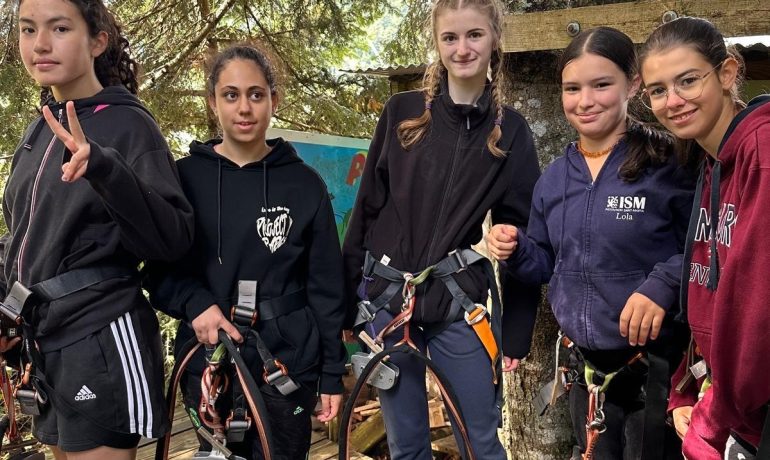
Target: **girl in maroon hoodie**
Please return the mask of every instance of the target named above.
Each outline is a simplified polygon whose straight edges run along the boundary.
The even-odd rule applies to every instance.
[[[673,377],[670,404],[676,429],[683,439],[683,453],[691,459],[751,458],[759,443],[770,399],[770,377],[765,364],[770,347],[770,310],[767,305],[770,294],[770,254],[767,250],[767,230],[770,218],[770,97],[762,96],[745,105],[737,96],[743,69],[742,58],[725,46],[723,37],[711,23],[703,19],[684,17],[657,28],[646,41],[641,57],[644,102],[662,124],[678,137],[703,153],[702,168],[688,235],[685,262],[689,283],[682,300],[694,339],[690,354]],[[769,458],[770,453],[760,451],[756,458]]]

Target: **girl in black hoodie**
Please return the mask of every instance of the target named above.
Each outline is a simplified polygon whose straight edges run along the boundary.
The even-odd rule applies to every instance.
[[[177,350],[192,337],[205,344],[215,345],[220,328],[238,342],[245,338],[231,322],[231,306],[246,304],[246,294],[254,295],[258,301],[258,319],[254,327],[272,355],[286,367],[289,376],[300,388],[286,395],[262,379],[265,365],[253,337],[248,334],[241,352],[256,379],[262,380],[261,393],[268,409],[275,458],[304,459],[310,446],[311,417],[320,391],[321,409],[318,420],[329,421],[336,415],[341,398],[346,356],[340,336],[344,315],[341,252],[329,195],[321,177],[298,157],[292,145],[282,139],[265,140],[266,131],[278,101],[274,71],[263,53],[249,46],[234,46],[217,55],[211,65],[207,88],[210,106],[219,120],[223,136],[205,143],[193,142],[189,157],[177,161],[183,187],[196,212],[196,235],[193,248],[186,258],[165,272],[151,289],[154,305],[183,320],[177,334]],[[197,409],[201,402],[201,378],[205,364],[203,351],[199,351],[187,368],[182,387],[188,408]],[[242,442],[228,442],[227,447],[246,458],[260,458],[259,438],[252,429]],[[214,407],[224,420],[234,399],[226,392]],[[265,310],[268,304],[279,311],[270,313]]]
[[[487,320],[478,315],[490,292],[498,289],[483,263],[460,264],[465,254],[475,257],[468,248],[482,238],[482,223],[490,210],[493,222],[526,225],[533,187],[540,174],[530,129],[522,116],[501,103],[502,51],[502,7],[497,0],[440,0],[433,2],[431,20],[433,43],[440,58],[427,68],[424,90],[395,94],[386,104],[373,138],[343,248],[351,313],[355,310],[356,286],[361,282],[358,294],[362,300],[359,318],[372,320],[366,331],[379,333],[406,302],[394,282],[379,274],[391,268],[416,274],[444,260],[453,264],[455,286],[444,285],[450,278],[429,278],[417,287],[412,322],[424,329],[411,328],[412,338],[447,376],[459,400],[476,458],[503,459],[507,458],[496,432],[501,413],[495,390],[501,368],[509,373],[528,352],[540,288],[507,284],[502,353],[483,345],[472,326],[462,318],[473,307],[476,320]],[[425,387],[425,365],[411,356],[400,354],[390,357],[400,369],[399,382],[392,388],[379,393],[386,425],[391,459],[432,459]],[[493,331],[499,340],[500,311],[493,311]],[[384,338],[388,347],[399,339],[400,331]]]
[[[42,86],[42,115],[30,125],[16,151],[3,199],[3,212],[10,233],[3,239],[1,290],[12,295],[19,283],[31,288],[37,298],[36,304],[21,311],[26,325],[23,356],[34,363],[33,377],[27,390],[47,393],[48,401],[34,418],[34,434],[42,443],[50,445],[56,459],[104,458],[133,459],[140,436],[157,437],[168,429],[163,398],[163,371],[158,322],[141,290],[136,267],[146,259],[174,260],[184,254],[192,240],[192,209],[183,194],[168,147],[155,122],[136,97],[136,64],[127,53],[128,44],[115,20],[100,0],[21,0],[19,8],[19,50],[27,72]]]

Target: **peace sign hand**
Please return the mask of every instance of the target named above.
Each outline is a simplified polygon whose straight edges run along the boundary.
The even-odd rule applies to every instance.
[[[43,107],[43,116],[55,135],[61,140],[72,155],[69,162],[62,164],[62,180],[65,182],[74,182],[80,178],[85,174],[90,154],[90,145],[86,139],[79,122],[75,109],[74,102],[70,101],[66,103],[67,117],[70,131],[69,132],[56,120],[51,111],[47,106]]]

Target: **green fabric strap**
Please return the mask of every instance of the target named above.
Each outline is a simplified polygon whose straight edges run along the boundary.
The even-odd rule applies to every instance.
[[[589,365],[587,361],[584,361],[584,375],[587,385],[591,385],[593,382],[593,378],[595,374],[595,370]],[[599,388],[599,392],[601,393],[605,392],[609,385],[611,381],[620,371],[619,370],[606,375],[602,384]]]

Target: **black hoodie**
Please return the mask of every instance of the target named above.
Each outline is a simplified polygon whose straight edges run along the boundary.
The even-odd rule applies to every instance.
[[[506,106],[501,124],[502,136],[496,145],[506,152],[506,157],[495,157],[486,147],[487,138],[494,126],[496,111],[492,109],[489,86],[474,106],[453,103],[444,80],[431,108],[431,123],[425,138],[408,151],[401,147],[396,128],[404,120],[421,116],[425,108],[423,92],[413,91],[396,94],[389,99],[381,116],[370,147],[359,190],[343,247],[348,297],[356,299],[356,287],[361,280],[365,250],[370,251],[375,258],[390,257],[390,265],[398,269],[415,272],[438,262],[454,249],[467,248],[481,240],[483,222],[490,209],[493,223],[507,223],[526,228],[533,190],[540,173],[530,129],[522,115]],[[540,290],[539,286],[516,285],[515,281],[508,279],[506,286],[503,347],[507,357],[520,358],[528,353]],[[418,286],[414,320],[427,323],[445,321],[453,297],[442,282],[434,279]],[[485,303],[489,286],[485,272],[479,263],[456,275],[457,282],[474,302]],[[390,282],[376,277],[368,286],[368,298],[376,298]],[[348,322],[354,312],[355,302],[350,300]],[[390,304],[393,309],[399,308],[400,295]]]
[[[340,246],[329,194],[321,177],[300,159],[291,144],[281,139],[267,141],[273,150],[262,160],[240,167],[213,149],[220,140],[191,144],[190,156],[177,161],[182,185],[195,210],[196,236],[191,252],[180,262],[165,270],[154,270],[150,290],[154,305],[176,317],[190,322],[213,304],[218,304],[228,319],[230,308],[238,302],[238,280],[257,280],[259,300],[273,299],[305,288],[307,293],[307,307],[277,318],[259,322],[257,329],[271,352],[286,365],[293,378],[313,384],[320,378],[320,393],[335,394],[342,392],[341,376],[345,371],[346,354],[341,341],[342,322],[344,318],[342,262]],[[177,348],[195,333],[183,322],[177,334]],[[192,371],[202,363],[191,363]]]
[[[72,155],[52,132],[42,116],[31,124],[15,153],[3,200],[4,217],[10,233],[4,239],[2,263],[2,291],[17,279],[28,286],[74,269],[104,265],[116,265],[135,270],[143,259],[173,260],[184,254],[192,240],[193,222],[192,209],[183,194],[169,149],[153,118],[136,98],[120,85],[104,89],[92,97],[74,101],[79,121],[90,144],[90,155],[84,177],[73,183],[63,183],[61,166]],[[34,318],[26,318],[33,324],[38,344],[43,352],[58,349],[102,328],[123,314],[135,308],[149,308],[137,277],[107,280],[91,287],[39,307]],[[67,119],[64,101],[50,105],[53,114],[67,127]]]

